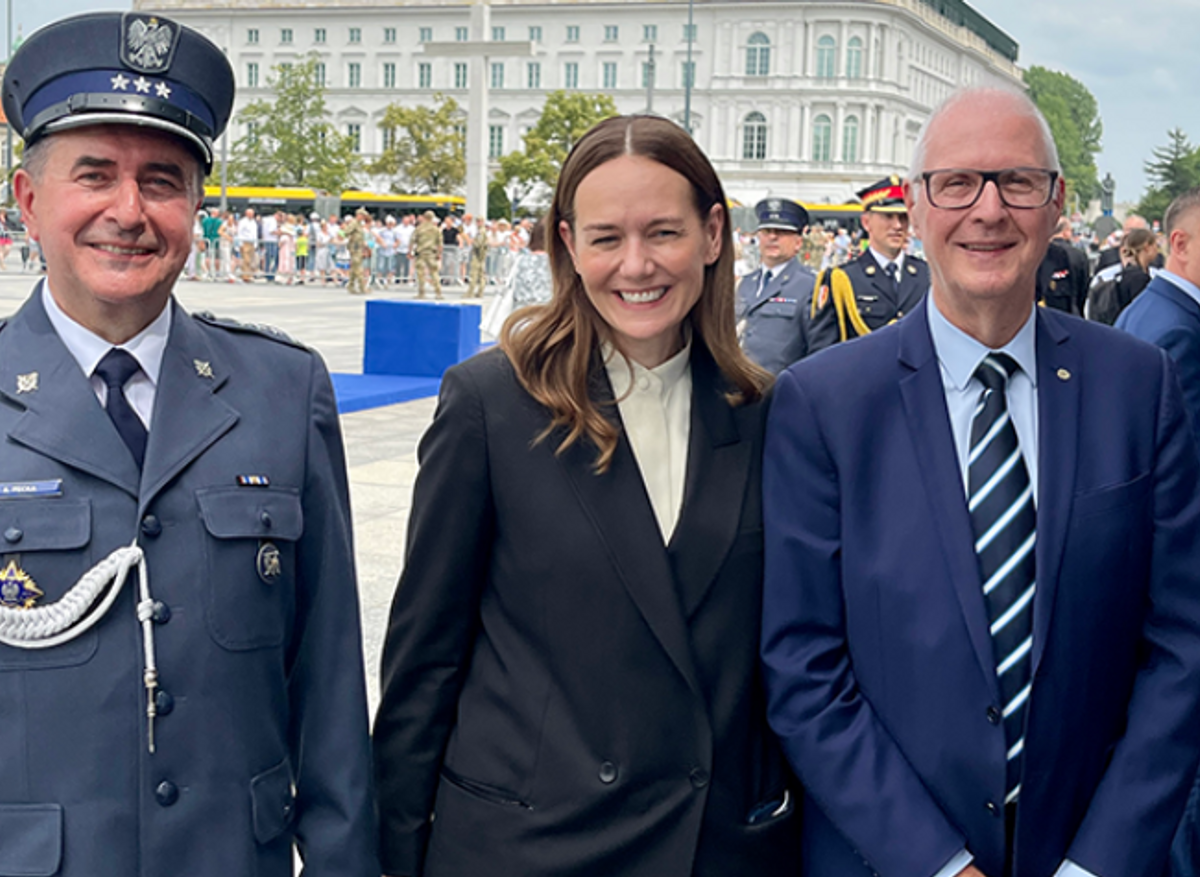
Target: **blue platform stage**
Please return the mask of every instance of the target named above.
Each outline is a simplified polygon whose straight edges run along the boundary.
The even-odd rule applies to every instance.
[[[460,305],[415,301],[373,300],[366,303],[363,375],[340,373],[332,375],[339,413],[349,413],[436,395],[445,370],[480,351],[479,332],[481,309],[478,304]]]

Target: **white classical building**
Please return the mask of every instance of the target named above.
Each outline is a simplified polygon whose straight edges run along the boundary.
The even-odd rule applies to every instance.
[[[860,187],[907,168],[919,128],[939,100],[961,84],[1020,83],[1016,43],[962,0],[700,0],[682,0],[491,0],[489,39],[497,41],[531,40],[537,47],[532,58],[488,58],[490,152],[493,158],[521,147],[522,135],[536,122],[547,94],[559,89],[609,93],[622,113],[653,111],[690,126],[733,197],[749,204],[769,194],[819,202],[842,203]],[[237,105],[270,96],[265,83],[273,65],[298,61],[311,51],[321,56],[331,118],[369,156],[386,148],[388,133],[378,125],[389,103],[426,104],[440,91],[467,106],[470,59],[424,53],[424,43],[469,41],[469,2],[458,0],[134,0],[136,10],[160,12],[202,31],[227,51],[238,77]],[[233,137],[245,133],[235,122]]]

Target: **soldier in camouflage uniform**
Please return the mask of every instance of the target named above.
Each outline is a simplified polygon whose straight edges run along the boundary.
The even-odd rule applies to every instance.
[[[468,270],[468,290],[464,298],[482,298],[486,279],[485,263],[488,251],[488,239],[486,225],[481,221],[476,225],[474,236],[470,243]]]
[[[431,211],[426,211],[422,216],[412,238],[410,249],[415,262],[418,294],[416,298],[425,298],[426,283],[433,288],[437,299],[442,299],[438,278],[442,247],[442,237],[435,214]]]
[[[346,238],[346,243],[349,254],[349,266],[348,292],[352,294],[366,294],[366,271],[365,260],[366,246],[364,226],[365,213],[360,211],[356,216],[348,220],[343,226],[343,232]]]
[[[815,273],[821,269],[826,247],[826,238],[823,226],[817,224],[809,226],[801,244],[800,259],[802,264],[810,269]]]

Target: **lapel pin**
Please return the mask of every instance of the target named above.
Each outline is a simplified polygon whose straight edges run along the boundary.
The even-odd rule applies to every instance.
[[[211,365],[209,362],[200,360],[194,360],[193,363],[195,369],[198,376],[204,378],[211,379],[214,377]]]
[[[877,272],[876,265],[868,265],[865,270],[865,274],[870,277],[870,276],[874,276]]]
[[[906,268],[907,272],[911,275],[917,275],[917,268],[912,263],[907,263]]]
[[[37,371],[17,376],[17,387],[16,391],[18,394],[27,393],[32,393],[38,391],[38,373]]]
[[[1068,381],[1071,377],[1070,371],[1065,368],[1059,368],[1056,373],[1058,378],[1063,381]]]

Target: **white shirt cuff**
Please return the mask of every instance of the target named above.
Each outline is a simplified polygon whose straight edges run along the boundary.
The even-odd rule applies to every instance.
[[[1073,862],[1065,859],[1055,874],[1055,877],[1097,877],[1097,876]]]
[[[964,848],[956,854],[937,872],[931,877],[953,877],[973,862],[973,855]],[[1078,875],[1071,875],[1071,877],[1078,877]]]

